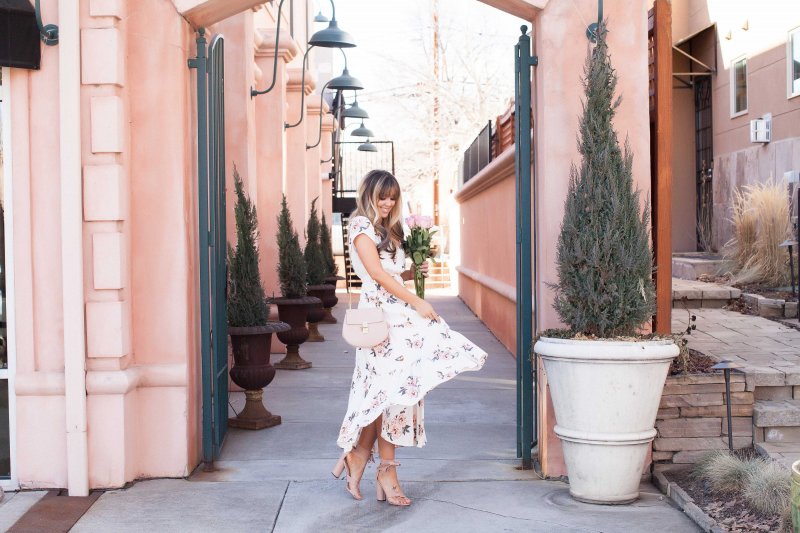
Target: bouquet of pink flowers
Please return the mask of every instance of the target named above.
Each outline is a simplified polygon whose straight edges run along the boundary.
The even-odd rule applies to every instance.
[[[428,216],[414,215],[412,214],[404,220],[410,229],[403,244],[404,251],[411,258],[414,265],[414,280],[415,290],[418,297],[424,298],[425,280],[421,266],[428,258],[433,256],[433,249],[431,245],[431,240],[436,231],[433,227],[433,219]]]

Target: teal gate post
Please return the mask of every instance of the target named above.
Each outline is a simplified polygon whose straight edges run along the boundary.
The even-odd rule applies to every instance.
[[[533,299],[532,295],[535,271],[532,267],[531,253],[532,249],[531,212],[532,197],[531,146],[531,70],[538,62],[537,58],[531,55],[531,45],[526,26],[522,25],[518,43],[515,47],[515,153],[516,172],[516,310],[517,420],[517,457],[522,459],[522,469],[532,469],[532,450],[535,445],[536,426],[535,371],[532,348],[534,320]]]
[[[202,379],[203,460],[207,468],[212,468],[213,462],[218,458],[227,429],[228,412],[227,323],[226,290],[227,280],[224,124],[224,41],[221,35],[215,36],[206,52],[205,30],[200,28],[197,40],[197,57],[189,60],[189,67],[197,70],[198,174],[198,193],[201,355]]]

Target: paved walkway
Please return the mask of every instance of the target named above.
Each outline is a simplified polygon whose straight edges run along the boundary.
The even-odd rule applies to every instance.
[[[339,453],[334,441],[345,410],[352,370],[353,350],[340,339],[340,325],[323,325],[320,329],[328,341],[303,345],[301,352],[315,366],[305,371],[280,371],[264,395],[269,409],[283,417],[283,425],[256,432],[231,429],[215,473],[196,472],[191,478],[142,481],[125,490],[110,491],[103,495],[75,526],[74,532],[136,532],[267,531],[290,532],[356,531],[477,532],[504,531],[549,532],[652,531],[695,532],[699,529],[680,511],[670,506],[652,485],[643,484],[641,500],[630,506],[593,506],[572,501],[565,482],[539,480],[532,471],[518,471],[515,455],[515,360],[457,298],[437,296],[431,301],[449,323],[491,353],[485,368],[477,373],[466,373],[432,391],[426,399],[426,426],[429,442],[424,449],[398,449],[399,472],[406,493],[415,501],[410,508],[393,507],[374,501],[374,465],[370,465],[361,486],[365,501],[354,501],[345,491],[344,482],[333,479],[329,472]],[[234,394],[232,404],[238,409],[243,403],[242,394]],[[335,314],[341,318],[344,306],[340,304]]]
[[[757,410],[763,410],[767,404],[773,404],[769,408],[783,413],[781,420],[797,419],[792,413],[797,409],[798,391],[800,387],[800,331],[788,324],[797,323],[797,319],[779,322],[760,317],[722,309],[702,309],[690,310],[697,318],[695,324],[697,328],[688,338],[690,347],[719,360],[731,360],[741,365],[746,381],[746,390],[752,391],[759,387],[756,397]],[[793,427],[780,429],[780,439],[754,443],[758,450],[790,468],[792,463],[800,458],[800,428],[794,422],[779,425],[789,425]],[[689,313],[676,307],[673,311],[673,332],[679,332],[687,327]],[[762,402],[760,398],[781,399],[777,402]],[[778,390],[770,387],[781,387],[779,394],[769,392]]]
[[[747,377],[747,390],[754,390],[755,386],[789,386],[800,385],[800,331],[782,323],[759,317],[721,309],[704,309],[691,309],[691,314],[697,315],[696,328],[688,338],[690,347],[719,360],[727,359],[741,364]],[[672,318],[673,332],[683,331],[689,322],[689,312],[679,308],[674,308]]]

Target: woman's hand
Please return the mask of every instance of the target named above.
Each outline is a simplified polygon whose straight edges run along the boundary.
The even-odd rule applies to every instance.
[[[405,281],[409,281],[414,279],[414,275],[417,265],[412,262],[411,264],[411,268],[405,271],[401,274],[401,278]],[[428,261],[424,261],[419,267],[422,273],[425,278],[429,277],[429,265]]]
[[[420,299],[414,306],[419,315],[427,319],[432,320],[438,320],[438,315],[433,308],[431,304],[422,299]]]

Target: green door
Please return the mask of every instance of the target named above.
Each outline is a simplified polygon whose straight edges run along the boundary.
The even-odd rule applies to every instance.
[[[203,391],[203,459],[208,467],[218,458],[227,429],[228,409],[228,360],[226,296],[227,274],[226,252],[227,248],[226,227],[224,124],[224,41],[221,35],[215,36],[208,48],[208,57],[206,57],[206,41],[201,28],[197,42],[197,57],[189,61],[189,66],[197,70],[198,132],[198,190],[200,301],[201,360]]]

